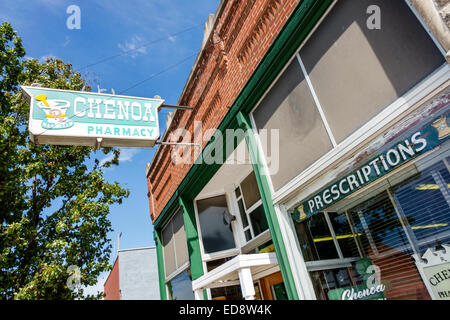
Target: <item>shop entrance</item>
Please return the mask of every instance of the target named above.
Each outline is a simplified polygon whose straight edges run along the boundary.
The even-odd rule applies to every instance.
[[[244,299],[248,300],[273,298],[282,299],[286,294],[283,288],[281,275],[279,271],[278,261],[274,252],[269,253],[249,254],[242,254],[235,257],[197,279],[192,282],[192,287],[195,293],[197,299],[201,299],[203,290],[210,289],[212,295],[211,298],[223,300],[234,299]],[[275,276],[266,276],[269,275],[275,274]]]
[[[259,279],[254,282],[255,300],[288,300],[286,291],[282,277],[281,272],[276,272],[270,275]],[[238,284],[234,286],[224,287],[215,288],[211,289],[212,300],[243,300],[241,288]]]
[[[206,288],[209,299],[283,299],[287,298],[268,224],[266,215],[253,168],[248,159],[248,150],[243,139],[238,146],[197,196],[194,200],[203,265],[205,272],[203,276],[193,282],[193,290],[197,292],[197,298],[202,299],[201,291]],[[232,159],[240,159],[243,154],[245,158],[240,160],[238,164],[232,164]]]

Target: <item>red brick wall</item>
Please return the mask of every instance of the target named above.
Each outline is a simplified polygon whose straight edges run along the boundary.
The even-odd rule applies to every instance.
[[[104,300],[120,300],[119,274],[119,259],[117,258],[111,271],[104,285],[104,293],[105,295]]]
[[[193,135],[194,121],[202,121],[202,131],[213,128],[217,128],[245,84],[255,70],[260,61],[298,3],[298,0],[242,0],[238,1],[227,1],[209,38],[180,100],[180,104],[194,107],[194,111],[183,111],[177,113],[168,130],[172,132],[178,128],[185,128]],[[171,151],[173,147],[165,146],[159,148],[147,178],[149,193],[149,200],[151,217],[154,222],[191,167],[191,164],[181,164],[175,165],[171,160]],[[206,145],[207,141],[202,141],[202,148]],[[173,141],[169,137],[166,141]]]

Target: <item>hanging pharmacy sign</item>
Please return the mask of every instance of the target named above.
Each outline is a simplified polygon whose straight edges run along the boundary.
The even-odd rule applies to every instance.
[[[450,106],[447,106],[441,114],[435,117],[425,125],[413,129],[402,135],[391,144],[386,146],[383,151],[379,152],[344,176],[334,181],[311,196],[297,206],[292,214],[293,219],[298,222],[312,215],[322,211],[365,186],[387,174],[405,163],[435,148],[450,138]]]
[[[29,133],[32,141],[39,144],[76,145],[115,147],[153,147],[159,136],[158,115],[157,111],[164,101],[161,99],[141,98],[108,94],[54,89],[36,87],[22,86],[22,90],[25,98],[30,105]]]

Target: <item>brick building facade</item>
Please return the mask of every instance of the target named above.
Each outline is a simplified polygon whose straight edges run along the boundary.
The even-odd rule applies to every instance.
[[[450,33],[448,27],[448,2],[428,0],[383,1],[379,0],[257,0],[223,1],[205,23],[203,44],[177,103],[194,109],[180,109],[168,115],[166,132],[160,140],[168,142],[195,143],[199,145],[160,146],[146,169],[150,211],[157,248],[161,299],[347,299],[439,299],[447,289],[444,283],[438,289],[426,281],[432,272],[444,267],[450,251],[450,194],[445,186],[450,183],[449,123],[446,118],[450,114],[449,71]],[[266,144],[264,132],[277,133]],[[231,140],[223,139],[227,130],[233,132]],[[229,162],[239,155],[243,149],[244,158]],[[426,257],[441,256],[441,262]],[[233,135],[240,130],[246,134]]]
[[[298,1],[280,0],[254,0],[250,1],[222,1],[215,16],[211,16],[205,27],[205,39],[185,87],[177,104],[194,107],[194,111],[176,111],[166,131],[170,133],[179,128],[186,128],[194,137],[194,121],[201,121],[203,131],[217,128],[242,89],[252,74],[273,41],[298,3]],[[153,221],[157,218],[189,170],[191,165],[175,165],[171,160],[171,147],[160,147],[157,152],[148,170],[152,171],[147,178],[148,182],[151,217]],[[208,136],[202,138],[202,148],[207,144]],[[173,141],[169,135],[166,140]]]

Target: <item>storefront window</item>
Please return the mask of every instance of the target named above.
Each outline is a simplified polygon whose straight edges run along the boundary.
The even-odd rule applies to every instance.
[[[249,241],[263,232],[268,229],[268,225],[264,209],[262,203],[254,172],[252,171],[240,184],[240,185],[235,191],[236,198],[241,219],[244,233],[247,242]]]
[[[279,190],[280,188],[332,148],[332,144],[314,102],[313,96],[310,91],[297,59],[294,59],[267,94],[253,113],[254,120],[259,133],[267,132],[267,143],[262,144],[267,163],[271,166],[271,158],[278,158],[279,166],[275,166],[278,170],[272,170],[271,179],[275,190]],[[279,141],[271,142],[270,130],[277,130],[279,137]]]
[[[406,217],[409,223],[408,227],[412,230],[413,235],[418,243],[418,249],[422,254],[431,245],[439,243],[450,243],[450,192],[449,188],[450,184],[450,174],[448,168],[449,158],[446,158],[426,169],[422,172],[391,189],[396,203]]]
[[[228,286],[217,288],[213,288],[209,290],[211,290],[211,294],[212,300],[243,300],[242,291],[240,286],[239,285],[236,285],[232,286]]]
[[[263,98],[252,114],[257,129],[261,139],[267,165],[270,169],[274,156],[280,155],[275,169],[269,173],[273,187],[277,191],[360,128],[445,64],[445,58],[409,7],[406,1],[366,0],[338,1],[296,55]],[[383,13],[381,30],[367,28],[368,15],[365,10],[374,5],[378,6]],[[265,130],[277,130],[279,138],[272,151],[270,137],[265,138]]]
[[[197,202],[197,206],[203,245],[205,253],[211,253],[225,250],[235,248],[235,244],[234,237],[231,225],[231,220],[227,205],[226,199],[224,195],[196,201]]]
[[[305,261],[310,261],[339,258],[337,249],[333,241],[329,227],[323,213],[321,213],[313,216],[309,219],[300,223],[295,223],[297,234]]]
[[[183,213],[182,209],[179,209],[170,222],[165,227],[162,232],[162,242],[163,246],[164,258],[165,273],[166,277],[170,275],[177,270],[185,265],[189,260],[187,244],[183,217]]]
[[[194,294],[192,290],[192,281],[190,269],[188,269],[169,282],[167,284],[169,295],[169,300],[194,300]]]
[[[337,240],[338,244],[344,258],[346,258],[359,256],[359,252],[357,242],[358,238],[363,234],[359,233],[353,233],[350,226],[349,222],[345,213],[340,214],[336,212],[328,212],[328,215]]]
[[[403,230],[393,205],[388,195],[387,190],[366,201],[355,207],[348,210],[349,215],[351,215],[354,225],[354,229],[356,233],[362,235],[358,237],[362,246],[363,254],[371,256],[394,250],[408,254],[411,254],[408,245],[408,240]]]
[[[264,231],[268,229],[268,226],[264,210],[262,205],[260,205],[250,213],[249,214],[250,219],[253,227],[254,235],[255,236],[259,235],[260,234]]]
[[[246,208],[247,209],[251,208],[260,198],[260,196],[254,172],[252,171],[241,183],[241,187],[244,200]]]
[[[243,200],[241,199],[238,200],[238,205],[241,219],[242,223],[244,229],[246,229],[249,225],[247,217],[246,212],[243,205]],[[249,240],[248,238],[247,240]]]
[[[327,209],[334,210],[326,213],[321,212],[295,224],[299,241],[305,261],[309,261],[310,275],[318,298],[325,299],[358,298],[358,294],[365,298],[390,299],[430,299],[430,294],[419,271],[422,262],[416,260],[430,250],[435,252],[450,244],[450,179],[449,164],[450,144],[446,143],[439,149],[396,173],[361,192],[355,197],[344,199]],[[374,293],[369,293],[371,287],[366,282],[376,279],[374,289]],[[326,267],[326,259],[337,259],[339,255],[340,260],[334,261],[332,266]]]
[[[337,268],[339,269],[334,269],[322,271],[316,271],[311,273],[311,278],[313,279],[314,287],[316,294],[317,298],[321,300],[328,300],[328,293],[332,290],[338,289],[360,284],[360,281],[357,281],[353,274],[354,272],[352,268]]]
[[[405,1],[365,0],[356,1],[338,1],[329,14],[302,48],[299,53],[316,94],[335,139],[339,143],[390,104],[446,62],[445,59]],[[381,30],[367,28],[367,8],[374,5],[378,6],[382,13]]]

